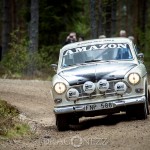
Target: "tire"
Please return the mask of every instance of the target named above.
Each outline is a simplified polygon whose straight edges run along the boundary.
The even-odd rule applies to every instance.
[[[148,88],[148,103],[150,106],[150,90]]]
[[[78,125],[79,123],[79,118],[75,116],[72,116],[70,119],[70,124],[73,125]]]
[[[126,112],[126,113],[129,119],[130,118],[135,118],[140,120],[147,119],[148,112],[147,107],[147,103],[146,102],[142,104],[137,104],[133,106],[128,106]]]
[[[150,114],[149,110],[149,106],[148,108],[149,104],[150,95],[147,83],[145,87],[146,91],[145,89],[146,93],[145,92],[146,101],[147,113],[148,116]]]
[[[140,104],[138,110],[136,117],[137,119],[142,120],[143,120],[147,119],[148,112],[147,107],[147,103],[145,102],[144,104]]]
[[[58,115],[59,114],[55,115],[56,119],[56,124],[58,131],[65,131],[69,129],[69,119],[68,115],[64,114],[60,114]]]
[[[129,119],[137,117],[136,116],[136,111],[135,113],[136,108],[136,104],[135,106],[127,106],[126,109],[126,114],[128,118]]]
[[[148,101],[146,101],[147,113],[148,116],[150,114]]]
[[[150,96],[149,93],[148,86],[149,85],[145,84],[145,97],[146,99],[144,103],[140,104],[133,105],[131,106],[127,106],[127,108],[126,113],[129,118],[136,117],[138,119],[142,120],[143,119],[147,119],[147,115],[149,115],[149,109],[148,105]]]

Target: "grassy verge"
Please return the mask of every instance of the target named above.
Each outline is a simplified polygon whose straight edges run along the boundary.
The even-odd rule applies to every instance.
[[[0,65],[0,78],[5,79],[15,79],[30,80],[36,79],[39,80],[51,80],[52,76],[55,74],[54,70],[50,67],[47,69],[41,69],[40,71],[38,70],[35,71],[33,75],[29,76],[28,76],[26,72],[18,73],[13,73],[9,70],[5,68]]]
[[[0,140],[5,139],[16,138],[20,138],[24,136],[28,136],[31,132],[30,133],[30,128],[27,124],[23,123],[17,119],[16,118],[18,117],[19,113],[19,111],[15,108],[10,105],[6,102],[2,100],[0,100]]]

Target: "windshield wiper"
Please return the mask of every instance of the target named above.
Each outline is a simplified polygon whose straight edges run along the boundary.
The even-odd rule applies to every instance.
[[[91,60],[85,61],[85,63],[92,62],[103,61],[98,59],[93,59]]]

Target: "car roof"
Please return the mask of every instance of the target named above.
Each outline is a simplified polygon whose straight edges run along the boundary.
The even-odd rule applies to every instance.
[[[72,43],[68,44],[63,47],[62,48],[61,50],[62,52],[68,49],[70,49],[82,46],[92,45],[106,43],[126,43],[130,44],[133,42],[129,39],[124,37],[116,37],[114,38],[109,38],[97,39],[87,40],[79,42]]]

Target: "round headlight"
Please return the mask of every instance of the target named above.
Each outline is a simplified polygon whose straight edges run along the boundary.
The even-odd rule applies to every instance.
[[[115,90],[117,94],[121,94],[121,95],[125,93],[127,88],[126,84],[123,82],[117,82],[114,87]]]
[[[130,83],[134,85],[138,84],[140,81],[140,75],[136,73],[131,73],[128,77],[129,83]]]
[[[63,83],[59,82],[55,84],[54,89],[58,94],[60,94],[64,93],[66,89],[66,85]]]
[[[109,86],[109,82],[107,80],[101,79],[103,80],[98,81],[97,86],[98,89],[102,92],[106,92],[108,90]]]
[[[83,85],[83,88],[84,92],[90,94],[94,92],[95,88],[95,84],[94,83],[90,81],[86,81]]]
[[[70,100],[77,100],[79,96],[79,93],[77,89],[73,88],[72,88],[68,90],[67,94],[67,98]]]

